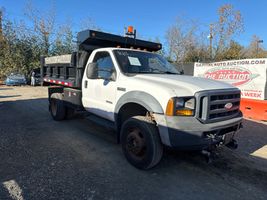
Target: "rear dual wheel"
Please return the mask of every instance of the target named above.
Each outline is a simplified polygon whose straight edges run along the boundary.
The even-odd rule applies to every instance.
[[[53,119],[57,121],[60,121],[64,119],[66,115],[66,106],[64,105],[63,98],[63,94],[59,93],[53,93],[50,98],[50,112]]]
[[[65,119],[69,119],[73,117],[74,115],[75,110],[72,108],[65,106],[63,99],[63,94],[61,93],[53,93],[50,98],[50,112],[53,119],[57,121],[60,121]]]

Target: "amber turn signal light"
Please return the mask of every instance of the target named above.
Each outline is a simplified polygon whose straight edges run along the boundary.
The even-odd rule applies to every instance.
[[[168,101],[166,109],[166,113],[164,113],[168,116],[173,116],[174,112],[174,108],[175,102],[173,98],[172,98]]]
[[[179,116],[193,116],[194,112],[193,114],[193,110],[187,109],[182,109],[180,110],[176,110],[176,115]]]

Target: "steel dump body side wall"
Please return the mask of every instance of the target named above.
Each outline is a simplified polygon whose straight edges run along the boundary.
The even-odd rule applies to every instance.
[[[70,55],[67,56],[71,56],[71,58],[68,62],[61,60],[60,59],[68,55],[49,57],[48,58],[42,57],[41,60],[41,76],[43,80],[43,82],[49,82],[53,84],[68,86],[76,88],[80,88],[79,79],[80,81],[82,77],[78,77],[76,76],[80,73],[77,73],[77,62],[78,64],[77,58],[78,54],[79,53],[75,52]],[[49,61],[47,60],[50,59]],[[69,84],[64,84],[67,83]]]

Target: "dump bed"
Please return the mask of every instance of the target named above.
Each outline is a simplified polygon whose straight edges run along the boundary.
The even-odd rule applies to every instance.
[[[73,52],[72,54],[56,56],[48,57],[41,57],[41,76],[44,83],[48,83],[52,84],[63,85],[68,87],[79,88],[81,87],[82,78],[85,66],[89,57],[93,50],[100,48],[108,47],[112,47],[131,48],[140,49],[150,51],[157,51],[162,48],[162,44],[148,41],[141,40],[129,37],[125,37],[93,30],[86,30],[78,33],[77,38],[77,52]]]
[[[76,74],[77,66],[76,68],[77,63],[76,58],[77,60],[77,52],[74,52],[74,53],[66,55],[47,57],[42,57],[41,60],[41,76],[43,80],[43,82],[47,82],[53,84],[57,84],[71,87],[75,87],[76,86],[75,81],[76,83]]]

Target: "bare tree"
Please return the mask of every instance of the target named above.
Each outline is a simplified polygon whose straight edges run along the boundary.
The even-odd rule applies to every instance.
[[[95,22],[94,21],[91,17],[86,17],[82,19],[80,23],[80,26],[81,30],[91,29],[96,30],[101,30],[100,27],[96,26]]]
[[[72,24],[71,20],[67,20],[65,24],[60,25],[57,32],[55,40],[52,45],[51,52],[53,55],[64,54],[69,54],[75,50],[76,46],[73,40],[74,40],[74,35],[72,29]]]
[[[3,11],[1,7],[0,8],[0,43],[2,40],[3,35],[2,26],[3,12]]]
[[[175,24],[170,27],[167,31],[166,37],[169,50],[169,57],[176,62],[181,62],[184,60],[185,56],[191,48],[195,45],[196,41],[195,36],[194,34],[197,28],[196,24],[193,22],[186,22],[180,18],[177,18]]]
[[[25,15],[31,20],[32,20],[34,27],[34,29],[39,36],[43,46],[43,52],[46,56],[47,55],[49,54],[50,44],[50,39],[53,32],[55,20],[55,9],[54,4],[51,4],[51,8],[49,10],[45,11],[41,11],[34,7],[31,1],[30,1],[26,4],[25,11]]]
[[[238,35],[244,31],[244,27],[243,20],[242,16],[239,10],[235,10],[233,6],[230,4],[226,4],[219,7],[218,12],[218,17],[219,17],[218,21],[212,24],[213,34],[212,36],[214,40],[215,48],[215,53],[217,53],[224,50],[224,48],[228,46],[233,38],[234,36]]]
[[[258,37],[260,36],[254,35],[253,34],[251,41],[249,45],[244,51],[245,51],[244,53],[247,58],[260,58],[265,57],[267,56],[267,52],[265,50],[262,45],[262,40]]]

